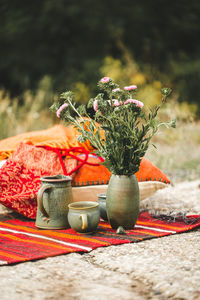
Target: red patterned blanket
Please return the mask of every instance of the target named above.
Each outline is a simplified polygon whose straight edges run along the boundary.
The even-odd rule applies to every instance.
[[[10,264],[33,260],[64,254],[75,252],[89,252],[99,247],[106,247],[112,245],[140,242],[144,240],[165,236],[188,231],[200,226],[200,216],[190,216],[185,219],[180,219],[175,222],[171,220],[169,221],[164,221],[154,218],[147,212],[141,213],[133,230],[128,230],[125,235],[116,234],[116,231],[112,229],[108,223],[101,221],[95,234],[85,235],[77,233],[72,229],[62,230],[40,230],[35,227],[35,222],[26,218],[17,216],[12,214],[8,215],[0,215],[0,265]]]

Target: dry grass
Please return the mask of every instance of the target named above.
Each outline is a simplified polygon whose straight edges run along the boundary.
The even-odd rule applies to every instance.
[[[0,92],[0,129],[1,127],[0,135],[0,139],[12,136],[21,133],[34,130],[39,130],[48,128],[56,122],[56,118],[54,114],[49,112],[49,108],[53,101],[56,96],[51,91],[51,80],[46,76],[41,82],[39,88],[34,96],[30,91],[26,91],[21,98],[11,98],[9,94],[2,90]],[[20,103],[22,100],[24,103],[22,106]]]
[[[200,122],[193,122],[189,123],[179,122],[178,121],[176,129],[162,129],[158,135],[153,138],[153,142],[157,148],[151,147],[148,150],[146,157],[149,159],[157,166],[169,175],[174,181],[191,180],[200,179]]]

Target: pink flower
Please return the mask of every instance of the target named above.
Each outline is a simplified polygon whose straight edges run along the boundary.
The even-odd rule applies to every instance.
[[[66,106],[67,108],[69,104],[65,103],[64,104],[60,106],[60,107],[57,111],[57,117],[60,118],[60,115],[64,108],[65,110]]]
[[[93,105],[94,110],[97,111],[98,109],[98,100],[94,100]]]
[[[138,104],[137,104],[141,109],[144,105],[143,102],[142,102],[138,100]]]
[[[118,107],[120,104],[118,100],[117,99],[113,99],[113,103],[115,107]]]
[[[135,105],[141,108],[145,105],[140,101],[135,99],[128,99],[123,103],[125,104],[132,103],[137,104]]]
[[[129,85],[131,86],[126,86],[125,85],[124,90],[132,90],[137,89],[137,86],[135,85]]]
[[[103,83],[108,83],[109,82],[111,78],[109,77],[103,77],[100,81]]]
[[[120,91],[120,88],[115,88],[117,89],[113,89],[112,92],[116,92]]]
[[[131,103],[135,103],[136,105],[137,101],[136,99],[128,99],[123,103],[126,104]]]
[[[120,102],[116,99],[112,99],[112,102],[115,107],[119,107],[118,106],[123,104],[123,102]],[[97,111],[98,109],[98,100],[94,100],[93,105],[94,110]],[[107,101],[109,105],[111,105],[111,101],[109,100],[105,100]]]

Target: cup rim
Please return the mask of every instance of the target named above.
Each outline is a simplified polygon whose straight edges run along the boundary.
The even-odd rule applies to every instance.
[[[90,209],[98,207],[100,205],[96,202],[90,201],[77,201],[79,202],[75,202],[68,204],[68,208],[76,210],[79,210]],[[81,207],[80,205],[82,204],[83,206],[85,203],[85,206]]]
[[[101,193],[97,195],[99,199],[100,198],[104,200],[106,200],[107,196],[107,194],[105,193]]]

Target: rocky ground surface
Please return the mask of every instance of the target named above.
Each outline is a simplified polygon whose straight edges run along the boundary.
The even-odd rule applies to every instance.
[[[166,300],[164,299],[185,300],[200,300],[200,229],[194,231],[130,244],[100,248],[86,254],[69,254],[45,259],[32,262],[21,263],[16,265],[0,267],[0,299],[5,300],[32,299],[36,300],[51,299],[93,300],[114,299],[126,300],[149,299]],[[141,208],[150,208],[153,212],[177,214],[176,213],[200,214],[200,180],[196,180],[189,182],[181,182],[163,190],[159,190],[156,194],[147,199],[141,204]]]

